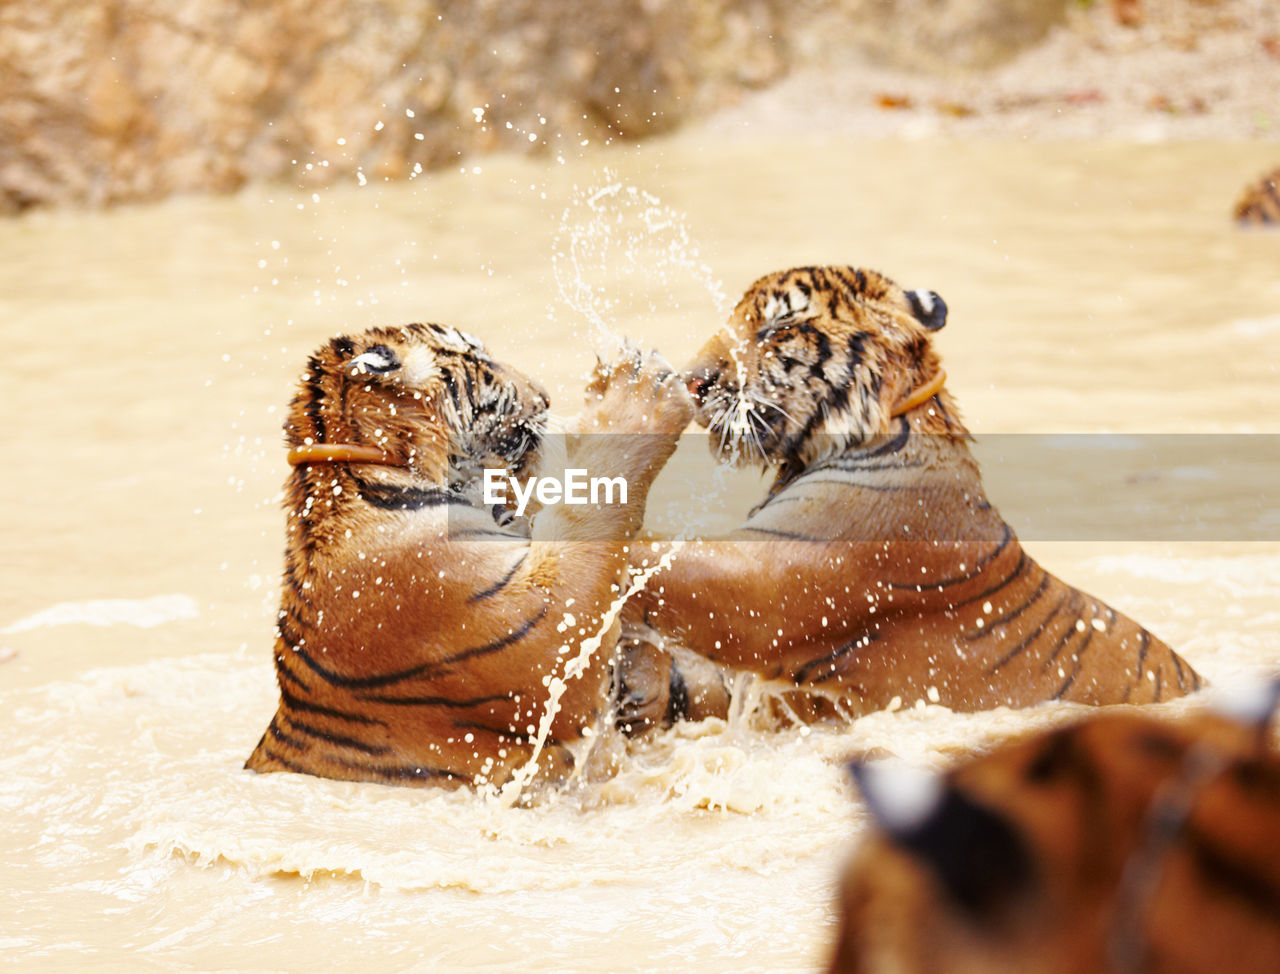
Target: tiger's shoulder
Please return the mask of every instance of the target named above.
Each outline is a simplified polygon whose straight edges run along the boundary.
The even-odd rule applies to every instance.
[[[940,971],[1018,972],[1022,974],[1079,974],[1116,971],[1257,972],[1280,970],[1280,755],[1266,746],[1263,728],[1276,701],[1274,685],[1259,695],[1245,722],[1204,713],[1175,721],[1115,711],[1009,743],[942,776],[860,765],[854,771],[873,822],[872,831],[847,869],[841,900],[841,930],[830,970],[835,974],[889,970],[912,974]]]

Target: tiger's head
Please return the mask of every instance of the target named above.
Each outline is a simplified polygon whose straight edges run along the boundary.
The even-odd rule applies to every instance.
[[[287,444],[294,450],[320,444],[338,444],[381,449],[388,469],[402,468],[416,479],[437,486],[461,489],[479,478],[487,465],[519,471],[530,461],[540,440],[549,402],[546,392],[534,381],[489,357],[480,342],[455,328],[435,324],[412,324],[403,326],[373,328],[361,334],[333,338],[311,355],[297,395],[292,401],[285,429]]]
[[[889,429],[895,406],[941,371],[930,337],[946,323],[947,307],[934,291],[906,291],[878,272],[842,266],[796,268],[762,277],[747,290],[726,324],[703,348],[685,373],[697,405],[696,420],[712,433],[711,448],[724,462],[778,464],[800,470],[825,456],[837,454]]]

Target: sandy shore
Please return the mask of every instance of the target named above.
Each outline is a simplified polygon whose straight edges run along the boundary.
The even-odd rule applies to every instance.
[[[1152,142],[1174,139],[1221,139],[1280,140],[1280,5],[1270,0],[1142,0],[1143,23],[1132,27],[1118,23],[1110,4],[1095,2],[1072,9],[1066,24],[1054,30],[1041,45],[990,71],[933,77],[854,60],[844,69],[800,72],[713,115],[703,125],[718,136],[758,140],[763,131],[776,135],[823,132],[886,137],[1009,137],[1039,139],[1116,139]]]

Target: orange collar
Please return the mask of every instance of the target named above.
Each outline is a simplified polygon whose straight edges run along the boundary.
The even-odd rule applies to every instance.
[[[296,447],[289,452],[287,458],[289,464],[296,466],[317,463],[369,463],[396,466],[404,465],[395,457],[377,446],[353,444],[329,444],[315,443]]]
[[[930,380],[918,388],[908,397],[892,410],[890,417],[897,417],[924,403],[941,391],[947,379],[945,370],[939,369],[938,373]]]

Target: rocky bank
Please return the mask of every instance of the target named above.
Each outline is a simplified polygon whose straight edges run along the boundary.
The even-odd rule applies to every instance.
[[[101,205],[186,192],[232,190],[253,179],[319,187],[339,179],[399,178],[491,150],[555,154],[588,143],[646,137],[710,115],[721,128],[765,136],[774,128],[845,128],[881,135],[981,116],[1002,130],[1001,112],[1029,111],[1033,120],[1070,106],[1106,104],[1105,77],[1087,85],[1046,75],[1084,50],[1095,72],[1184,49],[1230,39],[1229,61],[1245,50],[1280,91],[1280,30],[1270,0],[1114,0],[1108,7],[1058,0],[434,0],[10,0],[0,5],[0,213],[53,204]],[[1148,99],[1151,112],[1206,113],[1218,96],[1241,100],[1229,82],[1198,101]],[[1240,136],[1266,135],[1269,116],[1251,109]],[[1188,80],[1186,58],[1164,67]]]

